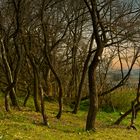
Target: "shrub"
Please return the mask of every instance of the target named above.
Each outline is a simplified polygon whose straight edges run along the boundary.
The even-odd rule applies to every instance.
[[[109,112],[118,110],[116,111],[125,111],[131,107],[131,103],[134,99],[136,97],[136,93],[135,89],[124,88],[120,88],[122,89],[119,89],[106,96],[102,99],[100,100],[102,100],[100,106],[103,110]]]

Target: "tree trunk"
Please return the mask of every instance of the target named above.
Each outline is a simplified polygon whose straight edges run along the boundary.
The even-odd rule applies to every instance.
[[[34,81],[34,85],[33,98],[36,111],[37,112],[41,111],[40,110],[39,101],[38,102],[39,88],[39,72],[37,64],[36,65],[35,61],[33,57],[29,52],[26,46],[25,45],[25,49],[28,59],[29,59],[33,69]]]
[[[106,33],[104,29],[104,27],[101,21],[99,14],[97,10],[97,5],[96,0],[90,0],[90,2],[89,2],[86,0],[84,0],[84,1],[86,5],[89,10],[91,17],[92,21],[93,31],[97,47],[96,50],[95,54],[91,63],[89,67],[88,75],[89,79],[89,98],[90,104],[87,119],[86,126],[86,130],[95,130],[95,122],[98,109],[98,94],[96,88],[96,69],[99,63],[101,55],[102,55],[104,46],[106,43]],[[103,35],[103,40],[101,37],[99,32],[100,28]]]
[[[119,118],[114,122],[115,125],[119,125],[124,118],[125,120],[125,117],[129,115],[132,111],[132,108],[127,111]],[[135,105],[136,115],[137,113],[140,109],[140,104],[137,104]]]
[[[89,98],[90,102],[88,114],[87,119],[86,126],[86,130],[95,130],[95,125],[96,117],[98,110],[98,94],[96,90],[96,71],[94,69],[92,63],[89,67],[88,75],[89,79]]]
[[[10,106],[8,100],[8,93],[9,92],[5,93],[5,109],[8,113],[10,110]]]
[[[59,79],[58,83],[59,85],[59,95],[58,99],[59,105],[59,111],[56,117],[57,117],[58,120],[61,116],[62,114],[63,104],[62,106],[63,98],[62,100],[63,92],[62,86],[60,81]]]
[[[9,93],[12,104],[14,107],[18,107],[19,109],[19,107],[16,95],[15,90],[13,87]]]
[[[87,73],[88,66],[92,53],[91,51],[93,43],[94,35],[93,33],[91,37],[90,44],[88,54],[86,59],[84,65],[82,73],[81,79],[79,84],[78,93],[75,104],[74,109],[72,113],[77,114],[78,108],[79,108],[82,95],[83,94],[81,94],[84,82],[86,75],[86,71]]]
[[[37,112],[41,111],[40,110],[38,98],[39,92],[39,86],[38,75],[38,71],[36,67],[34,65],[33,69],[34,77],[34,94],[33,95],[34,103],[36,111]]]
[[[58,84],[59,90],[59,98],[58,96],[59,110],[57,116],[56,114],[57,119],[61,119],[60,118],[62,114],[63,104],[62,106],[63,102],[63,90],[61,81],[54,68],[52,65],[49,57],[46,50],[46,46],[44,46],[44,49],[46,53],[45,54],[48,65],[56,80]]]
[[[79,84],[78,93],[75,104],[74,109],[72,113],[77,114],[78,109],[80,104],[82,94],[81,96],[81,94],[83,86],[83,85],[85,78],[88,66],[88,65],[91,55],[88,55],[84,65],[84,68],[83,68],[81,80]]]
[[[29,99],[31,93],[30,92],[30,86],[28,84],[27,89],[27,93],[24,101],[23,106],[26,107],[27,100]]]
[[[9,63],[7,59],[5,48],[5,45],[3,39],[1,39],[1,47],[2,57],[3,63],[5,67],[5,71],[7,72],[5,72],[7,79],[7,81],[9,85],[7,88],[5,95],[5,104],[6,110],[9,110],[8,107],[9,109],[8,105],[9,107],[8,102],[8,97],[10,93],[11,102],[12,100],[12,105],[19,108],[20,109],[17,101],[15,92],[14,87],[16,83],[17,77],[14,77],[14,81],[13,78],[12,73]]]
[[[48,121],[48,119],[46,118],[48,118],[46,114],[45,113],[45,109],[44,98],[44,94],[41,84],[39,84],[40,93],[41,107],[41,112],[43,119],[44,125],[45,125],[49,126]]]

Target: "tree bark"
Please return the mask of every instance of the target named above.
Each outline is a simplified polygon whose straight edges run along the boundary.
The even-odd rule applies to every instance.
[[[44,125],[45,125],[49,126],[48,122],[48,118],[46,114],[45,115],[45,110],[44,97],[44,92],[42,87],[41,84],[39,84],[40,94],[41,108],[41,112],[43,119]]]
[[[89,51],[86,59],[84,65],[82,73],[81,79],[79,84],[78,93],[75,104],[74,109],[72,113],[77,114],[81,99],[82,95],[82,93],[81,95],[83,85],[85,80],[86,74],[88,67],[89,62],[92,55],[91,49],[92,49],[93,42],[94,36],[94,34],[92,34],[90,42]]]
[[[114,122],[114,124],[119,125],[123,119],[126,119],[124,118],[132,112],[132,108],[127,111],[119,118]],[[136,114],[140,109],[140,104],[136,104],[135,106]]]
[[[97,10],[97,5],[96,0],[90,0],[90,2],[89,4],[87,0],[84,0],[84,1],[86,5],[89,10],[91,17],[92,22],[93,30],[94,35],[97,47],[95,54],[91,63],[89,67],[88,73],[89,83],[89,99],[90,103],[87,117],[86,126],[86,130],[94,130],[95,132],[95,125],[96,117],[98,110],[98,93],[96,89],[97,88],[96,81],[96,70],[100,60],[100,58],[103,52],[104,45],[106,41],[106,38],[104,28],[101,22],[98,11]],[[99,33],[99,29],[100,27],[103,35],[103,41]]]
[[[28,84],[27,89],[27,93],[24,101],[23,106],[26,107],[26,104],[29,98],[31,93],[30,92],[30,86]]]
[[[39,86],[38,75],[39,77],[37,68],[34,64],[33,68],[34,78],[34,94],[33,95],[35,108],[37,113],[38,112],[40,111],[40,110],[38,98],[39,92]]]
[[[96,90],[96,73],[94,69],[93,71],[93,65],[90,65],[88,73],[89,81],[89,97],[90,103],[88,113],[86,125],[86,130],[95,130],[95,122],[98,109],[98,94]]]
[[[59,109],[58,113],[56,117],[58,118],[56,119],[60,119],[60,118],[62,114],[62,112],[63,104],[62,106],[63,102],[63,90],[61,81],[54,69],[51,63],[47,53],[46,50],[46,48],[44,48],[46,53],[45,54],[48,65],[49,65],[50,69],[54,75],[58,84],[59,90],[59,98],[58,96]]]
[[[8,103],[8,98],[9,94],[12,102],[12,105],[19,108],[18,102],[17,101],[15,92],[14,87],[16,83],[16,79],[17,77],[13,79],[13,78],[10,66],[9,65],[6,54],[5,47],[3,40],[2,38],[1,41],[1,47],[2,57],[5,68],[6,74],[5,72],[7,79],[9,85],[5,91],[5,107],[8,112],[10,109]]]

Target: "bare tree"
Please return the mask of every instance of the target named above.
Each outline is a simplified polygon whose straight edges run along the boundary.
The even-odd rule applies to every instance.
[[[138,33],[137,32],[136,30],[128,30],[129,27],[129,29],[133,27],[134,27],[134,23],[136,24],[135,20],[131,20],[134,19],[132,18],[137,19],[137,14],[139,10],[135,7],[134,8],[133,2],[124,2],[124,5],[121,7],[119,7],[120,3],[115,1],[104,1],[102,2],[94,0],[84,0],[85,3],[88,9],[91,16],[91,20],[95,39],[96,49],[88,71],[89,83],[89,97],[90,103],[89,108],[86,125],[86,130],[91,130],[91,129],[95,130],[95,122],[98,109],[98,98],[99,94],[97,90],[97,81],[96,72],[102,57],[104,48],[112,46],[117,43],[125,45],[125,42],[129,41],[130,38],[134,37],[134,35]],[[133,66],[137,58],[137,55],[135,55],[132,64],[129,70],[129,71],[123,80],[118,85],[118,87],[124,84],[126,80],[127,80],[129,76]],[[114,13],[113,14],[113,9],[116,9],[114,8],[121,10]],[[117,88],[116,86],[109,90],[111,91],[115,90]],[[108,93],[109,92],[105,92],[101,94],[104,95]],[[130,23],[126,25],[125,24],[126,22]],[[123,10],[123,15],[120,11],[122,12]]]

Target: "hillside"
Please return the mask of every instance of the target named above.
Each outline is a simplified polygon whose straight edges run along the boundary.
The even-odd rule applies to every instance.
[[[119,117],[119,113],[117,112],[108,113],[100,111],[98,114],[96,126],[97,126],[97,131],[95,132],[91,132],[87,131],[86,133],[85,129],[84,131],[87,112],[88,111],[84,110],[79,111],[77,115],[75,115],[70,112],[71,110],[72,109],[66,106],[64,107],[64,111],[61,119],[57,120],[55,116],[57,113],[57,103],[55,102],[46,102],[46,112],[48,116],[50,127],[44,126],[42,124],[42,119],[40,113],[37,113],[32,110],[34,110],[31,99],[26,108],[22,108],[22,111],[18,111],[14,109],[9,113],[8,113],[4,111],[3,102],[2,97],[0,100],[0,107],[1,105],[0,114],[0,139],[5,140],[59,140],[139,140],[140,138],[140,118],[137,119],[136,126],[138,130],[138,131],[133,130],[129,130],[126,128],[129,123],[127,122],[130,121],[130,115],[125,122],[124,120],[120,126],[115,126],[111,124]]]

